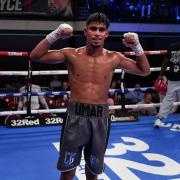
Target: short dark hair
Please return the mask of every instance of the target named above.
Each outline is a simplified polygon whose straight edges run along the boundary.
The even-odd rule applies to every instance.
[[[102,13],[97,12],[95,13],[94,13],[88,17],[87,22],[86,20],[86,25],[87,27],[90,23],[95,22],[102,23],[106,25],[106,28],[108,28],[110,24],[110,20],[109,19],[106,15]]]

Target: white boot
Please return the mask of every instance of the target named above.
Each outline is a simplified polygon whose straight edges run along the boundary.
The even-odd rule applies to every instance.
[[[165,123],[162,122],[159,118],[155,120],[154,124],[154,128],[158,128]]]

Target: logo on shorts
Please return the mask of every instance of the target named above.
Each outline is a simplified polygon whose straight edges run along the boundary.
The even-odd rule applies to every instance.
[[[98,166],[99,162],[98,158],[95,157],[97,156],[91,155],[90,158],[90,164],[93,166]]]
[[[87,116],[99,117],[103,117],[103,107],[101,105],[97,105],[83,104],[77,103],[75,109],[75,113],[76,115]]]
[[[66,152],[65,154],[64,165],[67,166],[72,166],[75,159],[76,153],[70,152]]]

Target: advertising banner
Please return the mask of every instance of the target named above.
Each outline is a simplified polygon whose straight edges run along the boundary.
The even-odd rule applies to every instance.
[[[67,18],[71,18],[73,17],[72,4],[71,0],[0,0],[0,17],[5,17],[7,16],[16,17],[18,16],[24,18],[27,16],[32,16],[41,18],[44,17],[50,17]]]

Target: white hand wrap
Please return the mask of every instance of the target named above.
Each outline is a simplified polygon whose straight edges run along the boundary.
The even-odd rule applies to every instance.
[[[127,32],[129,33],[125,33],[124,36],[124,38],[129,37],[134,37],[129,41],[131,42],[129,42],[125,40],[123,43],[126,47],[130,47],[134,52],[136,56],[140,56],[145,53],[144,52],[144,51],[139,41],[138,35],[135,33]]]
[[[65,24],[62,24],[56,29],[46,36],[47,41],[51,44],[52,44],[56,41],[62,37],[61,35],[64,30],[64,29],[68,28],[72,30],[74,29],[68,24],[64,23]]]

